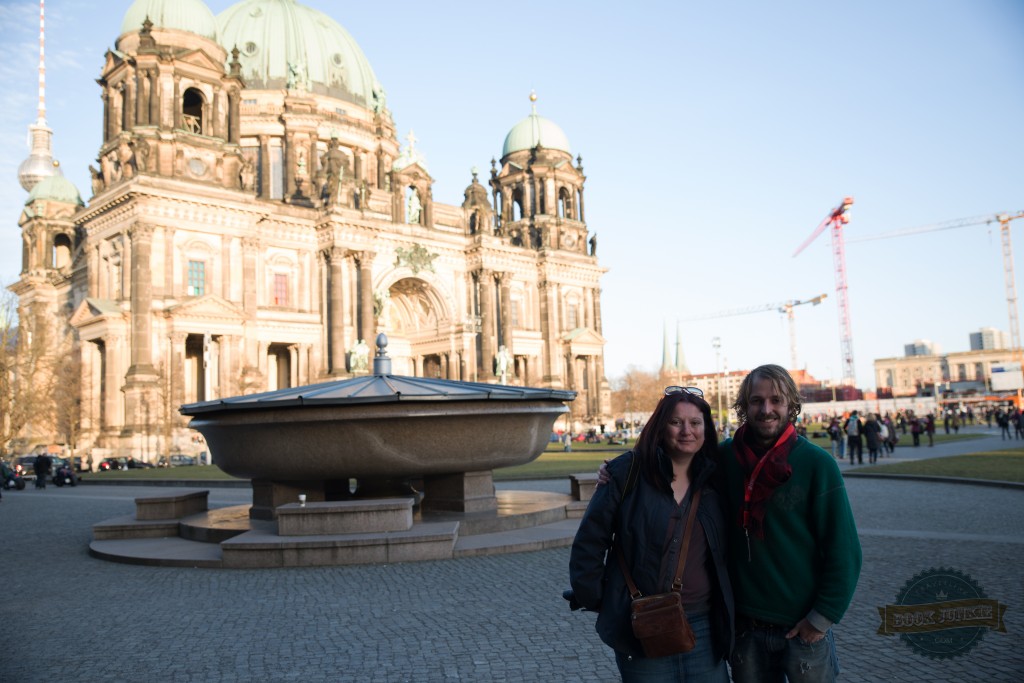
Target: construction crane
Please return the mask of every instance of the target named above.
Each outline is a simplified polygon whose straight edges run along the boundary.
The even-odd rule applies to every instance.
[[[1024,218],[1024,211],[1019,211],[1015,214],[1007,213],[993,214],[953,220],[901,230],[861,237],[849,240],[853,243],[913,235],[930,232],[1000,223],[1005,286],[1009,318],[1011,341],[1011,347],[1016,359],[1020,359],[1021,342],[1011,239],[1010,224],[1013,220]]]
[[[836,291],[839,302],[839,309],[843,384],[853,386],[856,382],[853,353],[852,327],[850,316],[846,276],[845,250],[842,229],[850,220],[849,209],[854,202],[853,197],[847,195],[841,204],[832,210],[814,231],[793,254],[794,258],[817,238],[827,228],[831,227],[831,232],[836,284]]]
[[[738,316],[774,310],[787,316],[789,327],[791,362],[791,369],[795,370],[799,369],[797,356],[794,307],[806,304],[819,305],[827,296],[826,292],[815,297],[804,300],[790,300],[783,302],[751,306],[727,310],[700,316],[684,319],[684,322],[704,320],[716,318]]]

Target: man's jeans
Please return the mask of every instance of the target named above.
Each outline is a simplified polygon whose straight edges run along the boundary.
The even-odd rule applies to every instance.
[[[734,683],[781,683],[784,679],[791,683],[833,683],[838,676],[839,668],[832,631],[827,631],[823,639],[813,644],[806,644],[797,637],[788,640],[784,637],[788,629],[781,627],[766,628],[752,628],[743,633],[738,633],[734,652],[731,662],[732,675]]]

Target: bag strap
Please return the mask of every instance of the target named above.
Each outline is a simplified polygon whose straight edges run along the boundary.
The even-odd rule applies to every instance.
[[[677,562],[676,571],[672,585],[671,590],[675,592],[681,591],[683,576],[694,522],[701,495],[701,490],[697,489],[691,499],[683,541]],[[635,584],[628,569],[621,546],[617,544],[616,549],[619,564],[630,592],[631,599],[635,600],[643,596]]]

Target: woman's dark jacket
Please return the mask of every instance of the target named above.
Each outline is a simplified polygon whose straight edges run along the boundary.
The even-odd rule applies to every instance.
[[[622,498],[633,456],[632,450],[613,460],[606,466],[612,481],[597,488],[582,519],[572,547],[570,561],[570,581],[577,601],[586,609],[599,612],[596,629],[603,642],[622,654],[643,656],[642,644],[632,634],[630,596],[612,544],[613,534],[621,545],[634,582],[644,595],[668,592],[670,585],[657,585],[671,516],[681,513],[672,495],[652,486],[640,467],[634,488]],[[713,461],[700,454],[696,479],[691,485],[691,492],[699,488],[703,491],[697,516],[708,542],[709,575],[712,591],[710,620],[714,655],[718,658],[729,657],[734,641],[733,596],[726,563],[725,519],[722,507],[723,499],[712,486]],[[659,470],[669,484],[672,477],[672,464],[658,449]],[[689,491],[685,500],[688,507],[690,497]]]

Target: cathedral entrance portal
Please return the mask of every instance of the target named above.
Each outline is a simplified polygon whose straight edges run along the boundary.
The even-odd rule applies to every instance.
[[[439,378],[451,378],[452,356],[460,351],[452,347],[452,316],[448,306],[436,288],[422,279],[409,277],[398,281],[390,286],[379,322],[382,330],[388,334],[394,374]],[[454,369],[457,374],[458,363],[454,363]]]

